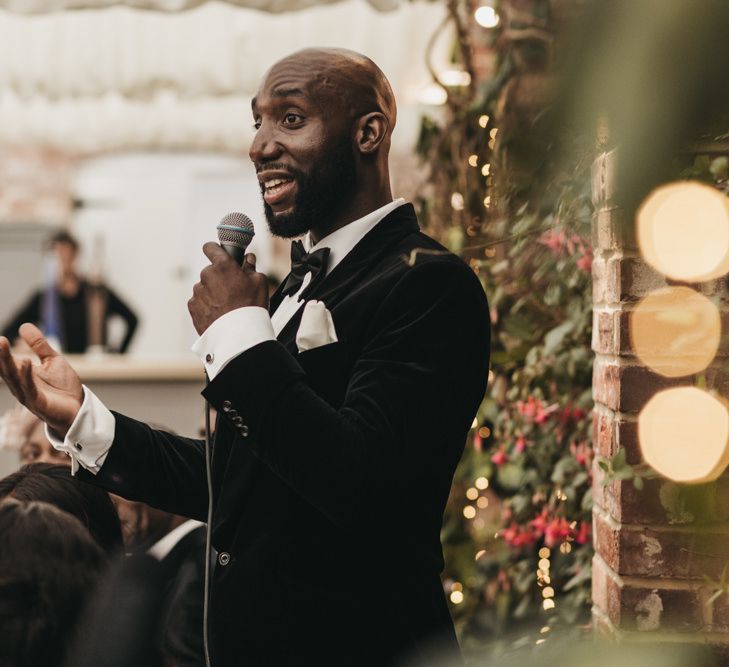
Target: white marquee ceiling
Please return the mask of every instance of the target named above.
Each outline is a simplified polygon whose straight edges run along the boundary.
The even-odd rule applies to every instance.
[[[344,46],[365,53],[378,63],[393,84],[401,110],[401,126],[395,134],[396,147],[411,144],[422,108],[417,103],[418,93],[429,81],[424,59],[426,43],[446,12],[440,3],[408,2],[385,14],[358,0],[347,1],[276,16],[213,1],[190,11],[174,14],[119,8],[27,16],[0,11],[0,144],[48,146],[71,152],[84,153],[134,148],[191,149],[245,151],[252,135],[250,101],[264,72],[273,62],[295,50],[309,46]],[[148,0],[147,5],[181,6],[199,3],[165,0]],[[445,38],[435,60],[446,67],[449,43]],[[49,6],[63,2],[18,0],[17,4]],[[12,5],[16,0],[0,0],[0,5]]]
[[[66,10],[89,9],[99,9],[117,6],[123,6],[139,9],[170,13],[182,11],[198,7],[205,4],[211,0],[0,0],[0,9],[22,14],[38,14]],[[299,10],[317,5],[331,4],[340,0],[221,0],[231,5],[276,13]],[[382,11],[394,10],[399,4],[398,0],[366,0],[375,8]]]

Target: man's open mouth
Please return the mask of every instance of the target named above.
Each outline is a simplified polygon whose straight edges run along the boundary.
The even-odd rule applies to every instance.
[[[263,184],[264,191],[263,195],[266,203],[271,206],[281,203],[288,199],[295,189],[295,182],[293,178],[283,177],[276,177],[264,181]]]

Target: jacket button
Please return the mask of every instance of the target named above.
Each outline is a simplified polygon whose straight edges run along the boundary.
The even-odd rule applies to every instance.
[[[239,432],[242,437],[247,437],[249,433],[249,429],[247,425],[243,424],[238,428]]]
[[[243,418],[240,416],[236,415],[232,417],[232,419],[233,423],[237,426],[241,426],[243,423]]]
[[[225,566],[228,565],[231,559],[230,554],[227,552],[221,552],[218,556],[218,562],[221,566]]]
[[[223,412],[227,413],[231,411],[232,405],[232,404],[229,400],[225,400],[222,404],[222,408]]]
[[[76,450],[80,451],[84,448],[83,447],[80,443],[74,443],[76,444],[74,446]]]

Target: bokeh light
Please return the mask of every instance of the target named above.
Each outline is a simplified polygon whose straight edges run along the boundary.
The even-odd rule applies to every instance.
[[[493,7],[489,6],[481,6],[476,9],[475,14],[476,22],[483,27],[488,28],[493,28],[499,25],[499,16]]]
[[[658,392],[646,405],[639,416],[638,429],[640,447],[645,461],[662,475],[676,482],[689,483],[701,483],[711,481],[719,477],[729,461],[729,412],[724,402],[705,391],[694,387],[678,387]]]
[[[706,297],[687,287],[678,286],[655,290],[641,301],[631,314],[630,323],[630,335],[634,350],[641,362],[654,371],[668,377],[678,377],[698,373],[705,369],[716,355],[721,340],[721,321],[717,306]]]
[[[726,196],[708,185],[688,181],[666,185],[654,190],[644,202],[637,213],[637,238],[643,257],[654,268],[672,279],[690,282],[701,282],[718,278],[729,272],[729,201]]]

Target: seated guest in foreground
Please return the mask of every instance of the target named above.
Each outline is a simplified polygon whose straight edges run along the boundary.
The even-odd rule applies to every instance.
[[[158,510],[143,503],[129,501],[117,496],[112,496],[121,522],[126,551],[132,554],[147,554],[158,560],[162,566],[158,570],[162,585],[163,600],[160,623],[159,651],[167,663],[180,667],[198,667],[204,664],[203,639],[203,611],[206,531],[203,523]]]
[[[21,464],[38,463],[50,463],[70,466],[71,462],[69,457],[64,453],[54,449],[45,434],[45,424],[21,405],[6,412],[0,419],[0,449],[14,450],[18,451]]]
[[[51,239],[51,248],[57,261],[57,274],[53,283],[33,293],[28,300],[10,319],[2,329],[2,335],[13,341],[18,335],[18,329],[23,322],[32,322],[38,325],[47,335],[57,339],[63,351],[72,354],[83,354],[94,341],[99,345],[106,346],[106,323],[113,315],[122,318],[125,324],[126,332],[118,348],[110,351],[123,353],[127,351],[138,325],[138,319],[129,306],[112,290],[104,284],[93,284],[81,276],[76,265],[79,252],[79,243],[68,232],[60,232]]]
[[[263,666],[388,667],[413,660],[422,665],[435,665],[444,649],[457,655],[458,646],[440,578],[443,562],[439,533],[453,475],[486,387],[489,363],[489,309],[481,284],[467,264],[420,231],[413,205],[392,198],[388,156],[397,113],[393,91],[381,70],[368,58],[344,49],[308,49],[281,60],[266,73],[251,107],[257,133],[248,152],[258,173],[268,225],[275,235],[306,239],[292,244],[292,271],[269,302],[266,276],[257,272],[252,254],[240,267],[216,242],[203,246],[209,261],[187,305],[199,338],[194,346],[211,380],[203,394],[218,411],[212,458],[212,540],[216,563],[211,583],[210,648],[213,667]],[[204,442],[168,434],[107,409],[31,323],[19,332],[41,361],[40,367],[12,356],[7,340],[0,338],[0,373],[16,397],[48,424],[52,443],[73,456],[72,471],[117,494],[204,521],[209,501]]]
[[[118,515],[108,493],[97,487],[83,482],[70,476],[68,466],[45,463],[37,463],[24,466],[18,471],[0,479],[0,500],[8,498],[26,502],[42,501],[74,516],[87,528],[92,537],[107,555],[121,554],[123,547],[121,527]]]
[[[78,519],[46,503],[5,500],[0,503],[0,665],[7,667],[61,667],[67,646],[72,639],[77,619],[87,599],[93,592],[106,562],[103,552]]]

